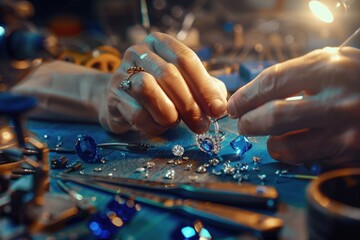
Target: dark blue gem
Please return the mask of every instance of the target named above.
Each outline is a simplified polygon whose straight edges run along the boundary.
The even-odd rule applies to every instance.
[[[119,230],[125,223],[132,219],[132,218],[136,213],[138,211],[136,207],[136,203],[130,199],[125,200],[124,198],[116,197],[108,203],[105,210],[97,213],[93,215],[89,223],[89,227],[94,236],[98,239],[111,239]],[[121,219],[121,221],[118,220]]]
[[[98,239],[109,239],[118,232],[119,228],[112,223],[111,219],[107,216],[105,212],[99,212],[92,216],[92,217],[89,224],[89,227],[94,236]]]
[[[213,146],[212,142],[208,139],[204,139],[201,143],[201,146],[206,152],[211,153],[212,149],[213,151]]]
[[[231,147],[232,147],[236,154],[241,155],[245,154],[246,152],[252,148],[252,145],[250,141],[244,136],[240,135],[230,142]]]
[[[85,136],[80,136],[77,140],[75,144],[75,148],[76,152],[80,159],[81,159],[86,162],[91,163],[99,162],[101,158],[101,157],[98,153],[98,149],[97,145],[95,141],[92,137],[88,135],[83,135]]]
[[[122,198],[115,198],[115,199],[109,202],[107,206],[107,209],[116,213],[117,216],[121,218],[124,222],[124,223],[130,220],[137,212],[136,208],[135,207],[135,202],[131,200],[130,199],[126,200]]]

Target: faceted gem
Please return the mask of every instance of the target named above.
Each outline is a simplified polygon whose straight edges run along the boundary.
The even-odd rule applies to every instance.
[[[92,137],[88,135],[83,135],[85,136],[79,136],[75,144],[75,148],[76,152],[80,159],[81,159],[86,162],[91,163],[99,162],[101,159],[100,153],[99,155],[98,151],[98,147],[95,141]]]
[[[180,145],[175,145],[174,147],[173,145],[172,151],[173,155],[179,157],[181,157],[184,153],[184,147]]]
[[[195,172],[200,173],[206,173],[207,172],[207,168],[203,165],[200,165],[197,169],[197,171]]]
[[[206,133],[208,134],[200,134],[196,136],[196,143],[199,149],[202,151],[211,155],[217,154],[220,152],[221,146],[221,142],[219,138],[210,134]]]
[[[246,153],[246,152],[252,148],[252,145],[246,137],[242,135],[237,136],[235,139],[230,142],[230,145],[233,149],[237,155],[242,155]]]
[[[140,209],[140,205],[136,203],[130,199],[125,199],[117,197],[110,201],[106,207],[106,209],[93,215],[89,223],[89,227],[93,235],[98,239],[111,239],[126,222],[130,221],[133,217]]]
[[[167,179],[174,179],[175,177],[175,171],[171,169],[172,170],[167,170],[167,172],[165,174],[164,178]]]
[[[211,152],[212,148],[213,150],[213,145],[211,141],[208,139],[206,139],[202,141],[201,144],[202,148],[205,149],[206,152]]]

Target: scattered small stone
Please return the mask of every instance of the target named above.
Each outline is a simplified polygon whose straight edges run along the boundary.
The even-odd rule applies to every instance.
[[[172,168],[171,170],[167,170],[167,172],[165,174],[164,178],[167,179],[174,179],[175,175],[175,172]]]
[[[135,172],[145,172],[146,169],[144,167],[140,167],[136,169]]]
[[[153,168],[155,165],[155,163],[153,162],[147,162],[146,164],[146,168],[149,169]]]
[[[220,163],[219,159],[215,158],[209,160],[209,164],[212,166],[216,166]]]
[[[199,173],[206,173],[207,172],[207,168],[205,166],[201,165],[197,168],[196,172]]]

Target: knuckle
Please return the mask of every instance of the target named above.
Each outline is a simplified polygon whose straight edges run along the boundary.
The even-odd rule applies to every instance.
[[[278,82],[278,78],[280,74],[281,68],[280,64],[278,64],[274,66],[267,69],[262,72],[260,82],[258,86],[258,94],[261,98],[265,96],[270,92],[276,91]]]
[[[186,69],[190,68],[199,61],[198,57],[196,55],[193,51],[189,49],[184,47],[185,48],[178,49],[178,54],[176,57],[176,65],[180,67],[182,69]]]
[[[126,49],[125,53],[124,54],[124,58],[131,58],[137,55],[136,52],[137,54],[137,49],[136,45],[134,45]]]
[[[273,134],[275,133],[279,133],[280,129],[279,128],[279,122],[284,120],[284,106],[281,101],[276,101],[268,105],[269,111],[270,112],[268,120],[266,126],[269,132]]]
[[[246,116],[241,117],[238,122],[238,128],[243,134],[248,135],[253,133],[253,121],[245,115]]]
[[[347,131],[346,131],[343,137],[343,142],[345,149],[350,150],[360,151],[360,147],[358,143],[359,143],[360,137],[360,129],[358,128],[353,128]]]
[[[156,73],[162,81],[172,80],[173,79],[177,79],[181,78],[181,74],[180,73],[174,64],[170,63],[164,63],[166,64],[159,65],[156,71]]]
[[[153,32],[149,34],[148,34],[145,39],[145,42],[153,42],[154,40],[158,41],[162,39],[163,38],[163,34],[159,32]]]

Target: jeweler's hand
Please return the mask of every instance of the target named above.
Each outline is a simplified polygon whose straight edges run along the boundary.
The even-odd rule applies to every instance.
[[[193,131],[197,133],[205,132],[209,126],[209,117],[219,117],[226,113],[226,89],[223,83],[209,75],[195,53],[183,44],[168,35],[160,33],[152,33],[140,44],[130,47],[125,53],[120,67],[116,72],[111,82],[107,97],[106,106],[102,106],[100,121],[103,126],[113,132],[121,133],[131,129],[141,131],[151,135],[159,134],[172,127],[177,125],[180,119]],[[121,89],[120,84],[128,75],[127,70],[133,66],[142,67],[145,71],[136,73],[129,78],[131,86],[129,90]]]
[[[331,163],[338,163],[348,161],[359,160],[360,148],[360,50],[347,47],[342,49],[334,48],[327,48],[315,51],[303,56],[274,66],[266,70],[255,79],[247,85],[241,88],[229,99],[228,112],[233,118],[239,118],[238,125],[239,132],[245,135],[270,135],[268,146],[269,153],[273,158],[284,162],[296,164],[317,160],[332,159]],[[304,94],[304,99],[291,101],[284,98]]]

